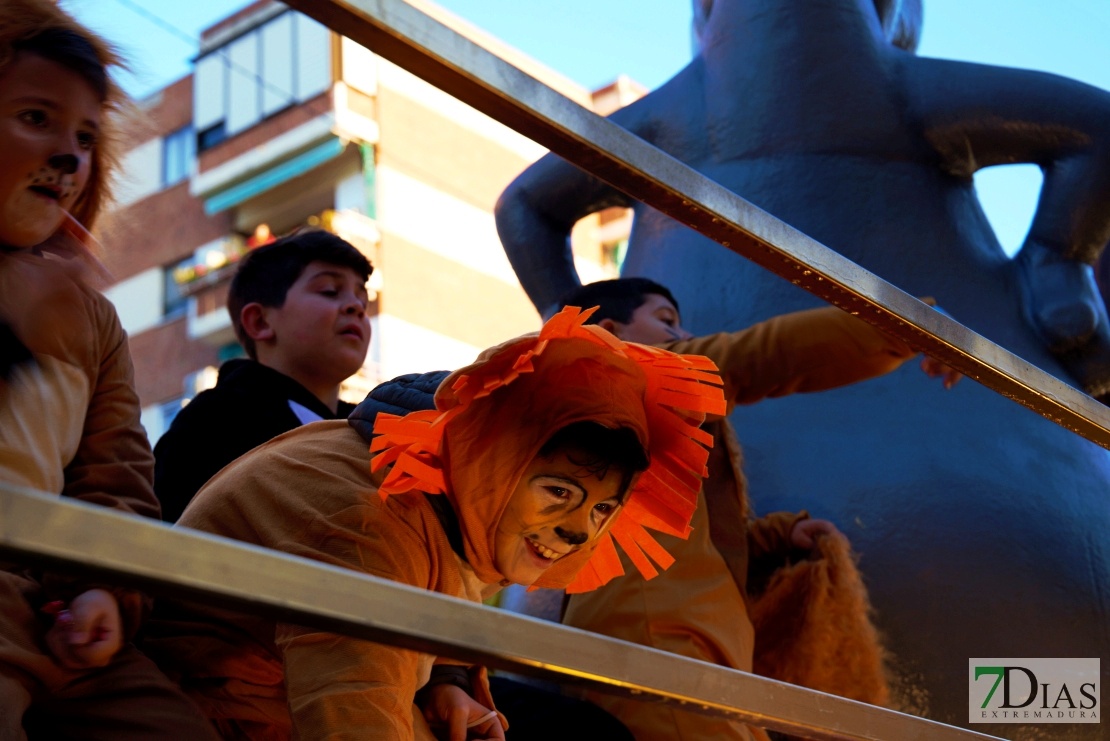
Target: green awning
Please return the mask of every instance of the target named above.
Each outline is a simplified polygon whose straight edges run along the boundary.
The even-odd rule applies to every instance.
[[[234,185],[210,197],[205,200],[205,212],[210,215],[224,211],[305,173],[339,156],[345,149],[345,142],[333,137],[323,143],[286,160],[257,175]]]

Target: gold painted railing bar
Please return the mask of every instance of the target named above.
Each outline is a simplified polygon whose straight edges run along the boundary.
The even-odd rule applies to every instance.
[[[221,538],[124,515],[106,509],[0,484],[0,559],[78,571],[163,594],[193,598],[330,631],[464,659],[539,677],[583,684],[609,692],[651,700],[683,703],[689,710],[734,716],[761,726],[821,740],[900,741],[968,741],[992,737],[793,686],[563,626]]]
[[[1110,411],[1090,397],[940,313],[616,125],[587,110],[401,0],[287,0],[290,6],[316,19],[528,137],[640,201],[702,233],[787,280],[897,336],[1001,394],[1105,448],[1110,448]]]

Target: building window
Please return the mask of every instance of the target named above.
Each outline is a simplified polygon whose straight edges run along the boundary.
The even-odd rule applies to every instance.
[[[181,128],[166,137],[163,142],[162,183],[163,188],[173,185],[189,177],[195,157],[196,141],[192,125]]]
[[[227,138],[226,127],[225,122],[221,121],[201,131],[197,137],[197,148],[202,151],[221,142]]]
[[[296,103],[306,101],[326,91],[332,82],[330,33],[324,25],[289,10],[199,58],[196,63],[194,82],[194,126],[198,133],[198,149],[203,150],[256,124],[260,121]]]
[[[185,315],[188,298],[184,292],[182,282],[178,279],[182,270],[190,268],[194,262],[194,256],[190,256],[171,265],[163,268],[163,318],[174,318]]]
[[[201,289],[222,282],[229,274],[230,266],[237,262],[247,251],[243,238],[237,234],[209,243],[198,248],[190,255],[163,268],[164,291],[163,309],[164,317],[172,318],[183,314],[188,307],[188,299]],[[223,298],[210,293],[200,293],[198,300],[210,301]],[[206,309],[198,303],[197,309],[200,314],[206,313]],[[222,308],[222,305],[208,308]]]

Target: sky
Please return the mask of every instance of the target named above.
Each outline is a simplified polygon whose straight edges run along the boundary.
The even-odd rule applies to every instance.
[[[439,4],[588,88],[597,88],[624,73],[649,88],[657,88],[690,61],[691,0],[438,0]],[[919,55],[1049,71],[1110,90],[1110,0],[924,0],[924,24]],[[62,5],[121,47],[134,71],[120,80],[131,94],[141,98],[189,72],[201,30],[247,4],[247,0],[62,0]],[[1036,202],[1041,176],[1036,166],[993,167],[978,174],[975,181],[985,208],[1004,247],[1012,252],[1020,245]]]

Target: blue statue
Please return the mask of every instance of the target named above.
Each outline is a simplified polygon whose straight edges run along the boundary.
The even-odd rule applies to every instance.
[[[1110,397],[1110,330],[1091,267],[1110,238],[1110,93],[1050,74],[916,57],[921,11],[919,0],[695,0],[695,26],[700,48],[692,62],[664,85],[612,117],[614,121],[913,295],[934,297],[957,320],[1046,370],[1103,398]],[[858,549],[907,705],[941,721],[967,725],[968,660],[981,657],[1110,657],[1110,453],[972,382],[943,393],[911,368],[881,379],[832,392],[768,401],[738,410],[733,418],[746,452],[753,504],[760,511],[807,509],[838,524]],[[499,233],[522,284],[541,313],[578,284],[567,237],[575,220],[614,204],[635,209],[624,274],[651,277],[675,290],[686,327],[700,333],[737,329],[775,315],[820,304],[814,297],[550,154],[525,171],[503,194],[496,211]],[[1040,201],[1025,244],[1015,259],[1005,256],[976,198],[972,176],[980,167],[1021,162],[1040,164],[1045,176]],[[1054,738],[1099,738],[1097,725],[1053,726]],[[1035,728],[993,727],[1011,737]]]

